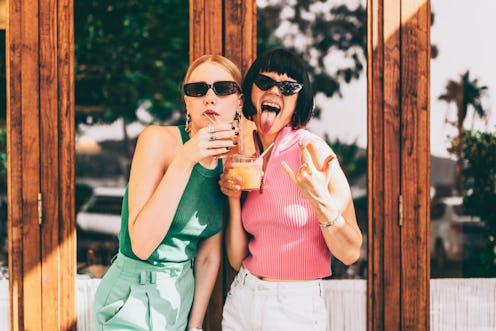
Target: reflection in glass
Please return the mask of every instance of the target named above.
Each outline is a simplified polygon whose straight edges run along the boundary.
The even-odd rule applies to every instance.
[[[496,193],[494,180],[496,172],[496,117],[491,112],[496,90],[496,66],[494,62],[496,47],[491,43],[484,42],[496,28],[496,22],[490,13],[496,11],[496,1],[472,0],[469,7],[464,1],[453,1],[431,0],[432,18],[431,35],[432,51],[430,84],[431,90],[430,133],[431,145],[431,279],[430,286],[431,330],[495,330],[496,326],[494,318],[494,294],[496,290],[495,229],[496,221],[494,211]]]
[[[460,15],[446,14],[445,2],[438,0],[432,1],[433,21],[431,32],[433,47],[431,66],[431,208],[431,278],[495,277],[496,271],[494,245],[494,227],[490,224],[496,224],[495,214],[486,211],[496,199],[493,180],[496,169],[496,161],[487,155],[493,155],[496,150],[496,116],[490,112],[496,89],[496,65],[494,65],[495,47],[485,45],[482,39],[473,38],[496,28],[494,20],[485,14],[496,8],[495,3],[479,0],[468,8],[459,2],[449,3],[450,10]],[[465,22],[462,27],[454,17],[463,17]],[[456,41],[446,36],[457,35]]]
[[[120,211],[123,189],[127,183],[132,156],[137,137],[143,128],[151,124],[175,124],[183,120],[183,104],[180,87],[189,62],[189,10],[187,1],[177,0],[154,0],[141,2],[113,1],[74,1],[75,50],[76,64],[75,72],[76,148],[76,183],[75,187],[77,240],[78,278],[100,278],[105,273],[118,249],[117,237],[120,224]]]

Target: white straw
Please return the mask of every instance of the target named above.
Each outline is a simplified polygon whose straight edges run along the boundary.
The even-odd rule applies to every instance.
[[[270,144],[265,150],[258,158],[263,158],[273,146],[274,144],[274,142]]]
[[[205,115],[213,124],[217,124],[217,121],[211,118],[210,116],[206,115]]]

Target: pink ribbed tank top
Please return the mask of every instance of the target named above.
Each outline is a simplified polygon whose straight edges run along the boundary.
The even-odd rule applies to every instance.
[[[251,191],[248,195],[242,209],[242,218],[244,228],[252,237],[249,243],[249,255],[243,262],[244,266],[252,273],[259,276],[279,279],[296,280],[304,280],[321,278],[331,275],[330,262],[330,253],[326,245],[314,211],[308,200],[301,195],[281,165],[283,159],[295,173],[301,164],[301,151],[297,141],[312,133],[302,129],[296,130],[286,127],[277,136],[271,155],[265,170],[262,190]]]

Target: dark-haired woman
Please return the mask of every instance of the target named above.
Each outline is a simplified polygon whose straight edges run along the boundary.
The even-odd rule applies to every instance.
[[[314,104],[312,88],[304,65],[301,60],[292,53],[283,49],[274,49],[257,58],[248,71],[243,84],[245,99],[243,114],[255,123],[256,129],[254,135],[257,152],[261,153],[273,143],[273,147],[264,156],[264,173],[259,190],[242,193],[240,189],[240,178],[230,176],[228,171],[224,171],[220,181],[221,189],[229,198],[230,218],[226,231],[226,243],[228,259],[233,268],[239,271],[232,285],[223,310],[223,331],[260,330],[264,331],[293,330],[327,330],[328,316],[323,286],[331,273],[331,256],[348,265],[354,263],[359,257],[362,238],[357,222],[348,182],[332,150],[323,140],[304,129],[312,114]]]
[[[121,229],[119,237],[119,251],[117,257],[100,283],[95,296],[95,330],[165,330],[170,331],[201,330],[205,314],[218,272],[221,258],[221,245],[222,215],[226,198],[220,191],[218,182],[222,169],[222,161],[217,157],[234,147],[233,139],[238,133],[231,124],[222,124],[234,119],[242,108],[241,74],[236,65],[226,58],[218,55],[205,55],[194,61],[189,67],[184,82],[184,99],[187,113],[186,125],[174,126],[149,126],[140,134],[133,159],[128,187],[123,200]]]

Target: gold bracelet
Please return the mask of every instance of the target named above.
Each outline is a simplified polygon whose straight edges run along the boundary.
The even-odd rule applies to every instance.
[[[321,223],[319,222],[320,227],[322,228],[326,228],[330,226],[341,225],[345,222],[345,221],[340,212],[338,212],[338,214],[335,218],[330,221],[326,223]]]

